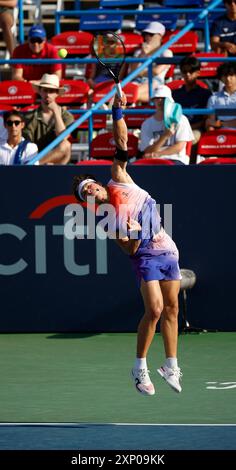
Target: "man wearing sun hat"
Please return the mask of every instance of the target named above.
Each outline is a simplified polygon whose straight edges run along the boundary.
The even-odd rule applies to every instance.
[[[165,33],[165,26],[161,23],[157,21],[152,21],[154,22],[150,22],[142,32],[142,34],[144,41],[141,48],[134,53],[134,57],[139,58],[148,58],[152,56],[161,46],[163,37]],[[149,102],[148,72],[146,68],[135,79],[133,83],[138,84],[138,101],[145,102]],[[164,84],[164,80],[167,73],[170,67],[170,64],[156,64],[154,63],[152,68],[153,76],[153,88],[157,88],[160,84]],[[168,58],[174,56],[171,50],[167,49],[160,54],[160,58],[163,57]],[[129,73],[137,69],[140,63],[133,63],[135,64],[130,64]]]
[[[54,74],[44,74],[40,81],[32,82],[33,87],[40,96],[41,98],[39,108],[32,112],[28,117],[29,119],[24,131],[24,137],[37,145],[39,150],[40,151],[46,147],[74,121],[73,115],[64,108],[57,104],[56,100],[59,95],[63,94],[65,90],[60,85],[58,76]],[[39,164],[51,163],[56,164],[66,164],[70,161],[71,153],[71,144],[66,137],[62,142],[44,157],[40,160]]]
[[[156,110],[154,115],[144,121],[141,128],[141,138],[139,148],[145,158],[156,158],[171,159],[176,164],[189,164],[189,157],[186,152],[186,148],[187,142],[192,141],[194,137],[187,117],[182,114],[180,105],[174,102],[170,88],[164,85],[161,85],[155,90],[151,98],[154,102]]]
[[[20,59],[59,59],[58,52],[54,45],[47,42],[46,32],[44,26],[40,24],[35,24],[30,28],[28,36],[28,42],[27,42],[16,47],[13,52],[12,58],[20,61],[16,64],[12,64],[12,79],[15,80],[26,81],[39,80],[44,73],[55,74],[61,79],[62,77],[62,64],[22,64]]]

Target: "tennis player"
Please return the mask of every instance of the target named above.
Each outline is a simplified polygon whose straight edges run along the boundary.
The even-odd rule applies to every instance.
[[[181,276],[178,261],[178,251],[176,245],[162,227],[160,217],[156,209],[156,202],[146,191],[136,185],[126,170],[128,157],[127,144],[128,138],[127,127],[122,115],[122,107],[126,105],[126,98],[123,93],[122,101],[116,94],[112,111],[113,119],[113,130],[116,147],[111,173],[112,178],[105,187],[96,178],[90,175],[80,175],[74,177],[73,188],[75,196],[79,202],[86,201],[89,196],[94,197],[97,204],[108,203],[112,204],[116,212],[116,240],[119,246],[128,254],[135,271],[143,299],[145,312],[138,326],[137,345],[137,356],[131,374],[137,391],[144,395],[155,395],[155,388],[151,381],[147,364],[147,357],[148,351],[155,334],[157,323],[160,319],[166,358],[165,363],[157,371],[171,387],[175,392],[181,392],[180,380],[182,375],[177,360],[178,318],[178,297]],[[124,217],[124,208],[126,208],[126,217]]]

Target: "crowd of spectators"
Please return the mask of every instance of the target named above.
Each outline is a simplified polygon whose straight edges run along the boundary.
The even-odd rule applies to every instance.
[[[236,112],[226,116],[225,109],[236,109],[236,62],[227,61],[219,66],[217,72],[219,91],[214,91],[209,82],[200,83],[201,62],[192,54],[181,59],[179,63],[179,75],[183,80],[180,86],[171,92],[166,76],[171,64],[152,64],[152,81],[153,95],[149,97],[149,82],[147,69],[138,74],[133,83],[137,85],[137,104],[145,105],[154,104],[154,114],[143,122],[139,136],[139,156],[146,158],[167,158],[178,164],[195,163],[197,146],[203,132],[224,128],[236,130]],[[48,39],[44,24],[35,24],[29,29],[27,41],[15,47],[15,41],[11,29],[13,24],[12,13],[17,1],[0,0],[0,26],[6,46],[12,58],[18,61],[11,67],[11,80],[30,82],[37,94],[38,98],[34,109],[23,116],[18,109],[13,110],[12,114],[6,113],[0,119],[0,164],[24,163],[36,153],[42,150],[67,128],[74,120],[73,115],[68,110],[57,103],[57,97],[64,93],[65,89],[59,85],[66,69],[60,64],[22,64],[21,59],[59,59],[58,50]],[[225,14],[213,22],[210,34],[212,51],[231,57],[235,57],[236,49],[236,0],[223,0],[225,7]],[[135,58],[149,58],[161,48],[166,29],[160,21],[151,21],[141,32],[143,43],[132,53]],[[165,98],[173,100],[184,108],[224,108],[222,115],[183,115],[178,123],[170,128],[165,128],[163,117],[164,102]],[[68,164],[71,160],[71,145],[68,137],[40,160],[40,164]],[[85,79],[90,87],[88,98],[91,104],[94,87],[99,83],[110,80],[109,73],[98,64],[89,64]],[[139,63],[124,64],[120,74],[120,80],[139,67]],[[112,37],[107,46],[107,54],[110,58],[115,52]],[[173,57],[172,49],[166,49],[159,56],[167,59]],[[193,143],[191,157],[186,151],[189,140]],[[19,146],[21,158],[16,157]]]

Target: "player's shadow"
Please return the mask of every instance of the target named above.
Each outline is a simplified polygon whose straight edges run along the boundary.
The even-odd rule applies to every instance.
[[[47,336],[46,339],[84,339],[93,336],[97,336],[102,334],[104,333],[88,333],[90,332],[84,333],[76,333],[72,332],[74,333],[58,333]]]

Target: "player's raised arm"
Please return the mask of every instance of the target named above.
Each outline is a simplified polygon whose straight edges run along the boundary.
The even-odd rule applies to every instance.
[[[117,95],[115,95],[114,102],[112,109],[113,125],[113,133],[116,147],[116,151],[114,157],[114,161],[111,170],[113,180],[117,182],[129,183],[133,182],[131,178],[126,171],[126,169],[128,158],[128,133],[126,124],[122,114],[122,110],[126,104],[126,97],[123,92],[121,100]]]

